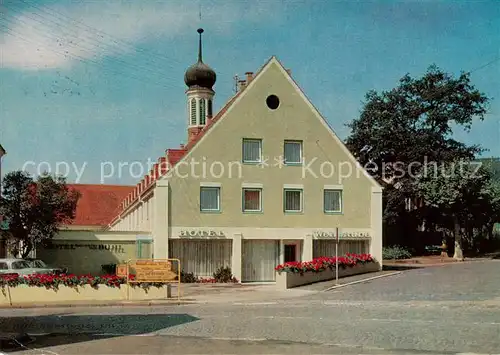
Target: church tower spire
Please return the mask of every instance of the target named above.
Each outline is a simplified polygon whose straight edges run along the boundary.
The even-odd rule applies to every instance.
[[[203,62],[202,53],[202,37],[203,29],[200,27],[197,31],[199,35],[198,56],[198,61],[187,69],[184,76],[184,81],[188,88],[186,91],[188,106],[188,142],[192,140],[207,124],[212,117],[213,102],[213,98],[215,94],[213,87],[216,81],[216,72]]]

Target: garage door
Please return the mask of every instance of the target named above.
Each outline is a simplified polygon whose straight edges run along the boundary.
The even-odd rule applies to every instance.
[[[275,272],[274,268],[279,264],[279,240],[243,240],[242,251],[242,282],[270,282],[275,281]]]

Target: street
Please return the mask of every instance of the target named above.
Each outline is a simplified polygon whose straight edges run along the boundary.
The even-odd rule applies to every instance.
[[[474,262],[406,271],[400,274],[324,292],[312,292],[306,295],[283,299],[240,302],[236,299],[231,302],[153,307],[124,307],[5,309],[0,311],[2,332],[24,331],[35,336],[35,342],[26,345],[28,350],[12,352],[16,354],[149,354],[172,353],[205,354],[233,353],[240,354],[306,354],[458,354],[463,353],[490,354],[500,353],[500,261],[478,261]]]

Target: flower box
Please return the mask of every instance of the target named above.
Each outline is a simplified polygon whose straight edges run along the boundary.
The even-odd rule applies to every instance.
[[[10,305],[63,303],[85,301],[117,301],[136,300],[156,300],[169,298],[170,294],[168,285],[164,284],[141,285],[135,284],[127,285],[125,278],[114,275],[95,277],[88,275],[79,276],[73,275],[32,275],[27,277],[17,276],[0,277],[0,305],[6,306]]]
[[[314,283],[331,280],[335,279],[335,266],[337,259],[323,257],[325,258],[317,258],[308,262],[303,262],[287,263],[279,265],[275,268],[276,272],[276,286],[280,289],[287,289]],[[338,257],[338,278],[359,274],[380,271],[380,264],[368,254],[346,254],[344,257]]]

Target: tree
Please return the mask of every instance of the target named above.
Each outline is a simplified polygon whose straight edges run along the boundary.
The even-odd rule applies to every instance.
[[[471,84],[469,74],[463,72],[457,77],[446,73],[435,66],[430,66],[425,74],[420,78],[413,78],[407,74],[401,78],[397,87],[388,91],[377,92],[371,91],[367,93],[360,116],[347,125],[352,131],[345,143],[364,167],[384,186],[384,222],[397,226],[403,219],[412,221],[424,218],[423,204],[419,204],[409,212],[405,204],[407,200],[414,201],[422,195],[418,190],[419,185],[414,183],[416,178],[429,163],[451,163],[457,160],[469,161],[484,150],[478,145],[469,146],[452,138],[453,127],[461,127],[466,130],[470,129],[474,119],[483,120],[487,110],[489,98],[479,91]],[[401,231],[399,235],[408,235],[408,231]]]
[[[0,214],[8,222],[8,229],[1,232],[9,243],[9,249],[15,255],[19,254],[23,258],[27,257],[37,244],[51,240],[57,233],[61,225],[71,223],[75,216],[76,206],[80,195],[77,191],[68,189],[64,178],[60,177],[54,178],[47,174],[40,175],[36,181],[28,174],[22,171],[15,171],[6,175],[3,181],[3,191],[0,201]]]
[[[488,197],[486,191],[488,185],[490,181],[489,176],[486,172],[471,161],[465,162],[457,159],[457,161],[443,165],[436,170],[434,165],[432,170],[426,168],[426,173],[416,177],[415,181],[416,189],[425,202],[425,206],[439,212],[438,224],[453,231],[454,243],[454,258],[458,260],[464,260],[462,238],[463,228],[474,214],[480,208],[484,201],[488,204]]]

